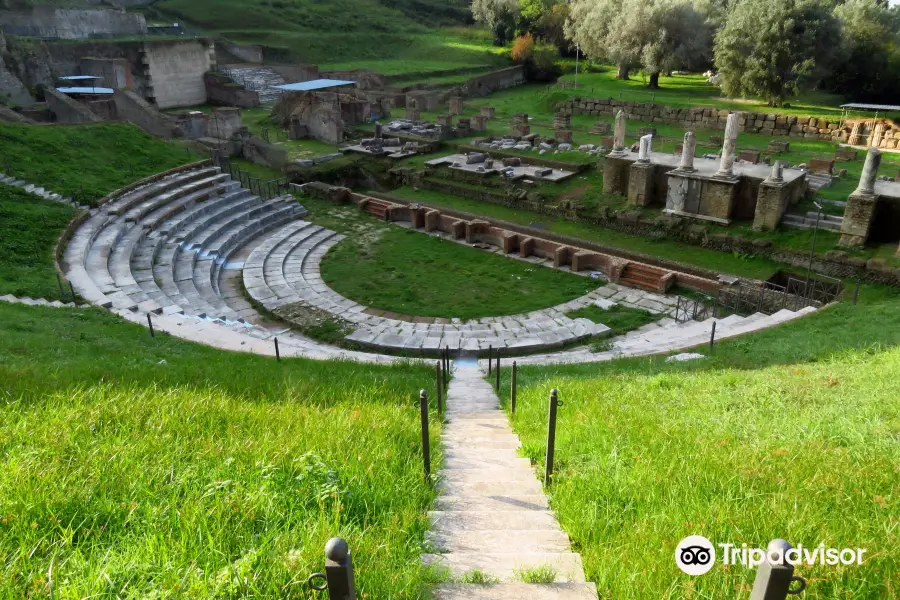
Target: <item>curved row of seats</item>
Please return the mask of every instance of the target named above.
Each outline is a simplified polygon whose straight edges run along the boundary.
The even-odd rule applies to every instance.
[[[303,216],[306,211],[290,195],[267,200],[252,195],[216,167],[202,167],[175,174],[132,190],[92,213],[76,231],[66,250],[63,267],[79,294],[92,303],[116,310],[163,314],[182,314],[248,325],[248,317],[257,316],[237,301],[233,307],[220,291],[220,281],[230,258],[268,233]]]

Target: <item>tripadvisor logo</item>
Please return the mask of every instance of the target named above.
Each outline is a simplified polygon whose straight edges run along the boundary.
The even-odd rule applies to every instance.
[[[716,555],[714,546],[711,541],[703,536],[693,535],[685,538],[679,542],[675,552],[675,558],[677,566],[684,572],[690,575],[701,575],[706,573],[714,567]]]
[[[799,545],[796,549],[782,541],[784,546],[777,544],[765,550],[760,548],[749,548],[746,543],[740,546],[730,543],[720,543],[722,565],[742,565],[747,568],[755,568],[767,561],[772,564],[780,565],[787,564],[795,566],[800,564],[829,566],[863,564],[863,556],[867,550],[863,548],[826,548],[824,544],[812,548]],[[715,544],[703,536],[693,535],[682,539],[676,547],[675,556],[676,564],[684,573],[695,576],[704,574],[710,571],[716,562]]]

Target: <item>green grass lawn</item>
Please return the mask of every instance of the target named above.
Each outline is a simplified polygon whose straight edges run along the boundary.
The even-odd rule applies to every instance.
[[[324,544],[331,536],[345,536],[353,552],[360,598],[418,598],[425,580],[418,561],[427,521],[424,515],[436,494],[422,475],[419,417],[414,401],[420,388],[432,389],[433,371],[420,365],[374,366],[298,359],[282,360],[218,351],[163,335],[151,339],[146,330],[97,309],[43,309],[0,304],[0,458],[0,597],[106,598],[311,598],[305,577],[324,568]],[[440,431],[435,417],[431,433],[437,441]]]
[[[346,297],[367,306],[406,315],[467,319],[523,313],[560,304],[581,296],[599,286],[597,281],[531,264],[516,261],[418,232],[392,227],[383,229],[375,236],[348,238],[333,248],[322,262],[322,277],[329,286]]]
[[[0,185],[0,258],[0,295],[11,294],[18,297],[44,298],[48,300],[72,300],[61,295],[53,263],[53,253],[57,238],[76,212],[69,206],[42,199],[15,188]]]
[[[643,309],[639,309],[617,304],[608,308],[604,309],[593,304],[565,314],[572,319],[581,318],[586,318],[596,323],[604,324],[611,329],[610,335],[617,336],[628,332],[659,320],[664,316],[660,314],[655,314]]]
[[[93,203],[112,191],[137,180],[201,158],[177,144],[160,140],[148,134],[131,124],[112,122],[86,125],[66,126],[43,126],[0,123],[0,170],[65,196],[78,199],[82,203]]]
[[[896,312],[897,290],[884,290],[857,306],[844,303],[784,326],[718,343],[706,360],[668,364],[663,357],[638,358],[595,364],[519,368],[517,413],[512,422],[523,439],[523,452],[541,467],[546,433],[546,400],[550,388],[557,387],[565,404],[558,415],[556,479],[551,490],[551,504],[585,561],[587,578],[596,582],[602,597],[716,598],[748,595],[754,572],[740,568],[718,566],[709,574],[694,579],[679,573],[672,559],[675,543],[689,534],[705,535],[715,543],[735,542],[764,547],[771,538],[783,537],[795,544],[869,548],[863,567],[801,567],[798,572],[810,581],[806,598],[898,598],[895,577],[900,556],[896,541],[900,411],[895,382],[900,370],[900,317]],[[640,565],[639,577],[624,577],[622,564]]]

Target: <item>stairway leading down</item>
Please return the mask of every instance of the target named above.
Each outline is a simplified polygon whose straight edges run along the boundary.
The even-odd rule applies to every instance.
[[[571,551],[568,535],[559,526],[529,460],[518,456],[519,438],[512,432],[505,414],[500,410],[499,399],[477,366],[455,366],[447,397],[447,423],[443,429],[444,467],[439,474],[442,493],[437,502],[436,510],[430,513],[431,527],[427,541],[435,553],[423,555],[423,563],[449,571],[449,581],[460,582],[477,570],[491,583],[447,583],[436,586],[435,597],[439,600],[597,600],[595,584],[586,582],[580,555]],[[525,583],[526,572],[538,568],[552,569],[545,583]]]
[[[78,228],[66,249],[63,266],[76,291],[89,302],[118,311],[164,315],[185,315],[196,319],[213,321],[265,340],[274,333],[272,329],[257,325],[265,320],[236,292],[233,281],[243,265],[241,260],[273,231],[299,219],[307,211],[289,195],[266,200],[252,195],[216,167],[209,166],[177,173],[131,191],[99,209],[92,210],[88,219]]]

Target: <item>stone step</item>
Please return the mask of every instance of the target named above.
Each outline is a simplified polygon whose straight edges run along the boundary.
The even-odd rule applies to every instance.
[[[471,453],[466,455],[462,454],[451,454],[445,453],[444,458],[444,470],[487,468],[497,468],[501,467],[511,469],[521,468],[530,470],[531,466],[531,461],[527,458],[520,457],[498,456],[496,450],[482,449],[483,454],[479,455]]]
[[[535,584],[517,583],[505,583],[484,585],[470,584],[442,584],[433,589],[434,600],[597,600],[596,584],[592,583],[574,583],[565,583]]]
[[[513,582],[517,580],[521,571],[545,567],[551,567],[555,573],[554,582],[584,582],[585,578],[580,554],[570,552],[542,553],[511,552],[507,553],[481,552],[472,553],[426,554],[422,556],[422,562],[427,566],[434,566],[439,570],[447,568],[452,576],[459,577],[476,570],[498,579],[502,582]]]
[[[483,531],[457,531],[452,533],[431,531],[426,533],[426,542],[434,553],[444,554],[456,552],[467,553],[475,553],[490,549],[512,549],[523,552],[570,552],[570,541],[565,532],[558,530],[485,530]]]
[[[432,531],[439,532],[448,532],[490,530],[559,530],[559,524],[551,511],[494,510],[496,511],[430,511],[428,515],[432,525]]]
[[[442,496],[438,498],[435,505],[436,509],[443,512],[454,511],[470,511],[481,512],[499,510],[503,511],[528,510],[549,511],[549,504],[546,496],[542,494],[518,495],[502,495],[474,496],[461,497],[457,496]]]

